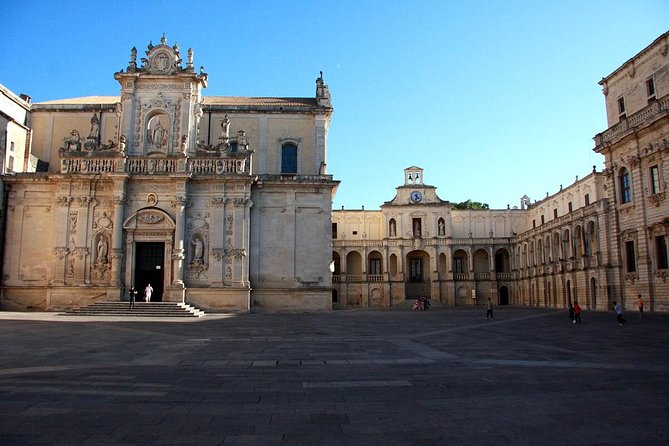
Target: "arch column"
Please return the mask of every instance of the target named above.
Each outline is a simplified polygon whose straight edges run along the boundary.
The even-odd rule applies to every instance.
[[[111,266],[112,279],[118,288],[119,287],[123,286],[121,274],[121,267],[123,260],[123,217],[125,198],[123,194],[113,197],[114,211],[113,231],[112,235]]]
[[[186,216],[185,212],[187,200],[184,196],[177,196],[171,206],[175,208],[175,234],[172,252],[172,286],[184,288],[184,262],[185,258],[184,239],[186,220]]]

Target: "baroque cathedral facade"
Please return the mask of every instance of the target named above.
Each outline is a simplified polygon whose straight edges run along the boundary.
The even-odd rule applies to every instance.
[[[0,89],[3,134],[2,257],[1,310],[61,310],[100,301],[121,301],[131,286],[140,289],[151,282],[157,300],[184,302],[212,311],[324,311],[339,308],[398,306],[421,296],[443,305],[476,305],[490,299],[497,304],[562,308],[576,301],[585,309],[608,310],[614,300],[632,309],[640,293],[649,311],[669,311],[668,259],[669,201],[666,196],[669,171],[669,31],[601,81],[609,127],[595,136],[595,152],[604,156],[604,170],[593,170],[556,193],[533,202],[526,196],[509,209],[466,209],[442,199],[426,180],[433,173],[416,166],[407,167],[392,199],[375,210],[332,210],[331,203],[338,184],[326,171],[327,135],[333,108],[321,73],[314,98],[204,97],[209,75],[195,68],[192,49],[183,61],[177,44],[149,45],[140,60],[133,47],[127,68],[113,75],[120,85],[120,96],[79,98],[31,104],[29,98]]]
[[[208,74],[195,69],[193,51],[189,49],[183,61],[178,44],[169,45],[164,36],[158,45],[149,44],[141,59],[133,47],[127,68],[113,75],[120,85],[120,96],[79,98],[31,104],[29,121],[32,153],[48,166],[47,172],[5,174],[2,309],[57,310],[81,306],[97,301],[122,300],[131,285],[140,290],[150,283],[154,291],[152,300],[184,302],[213,311],[248,311],[252,306],[272,310],[325,310],[331,308],[330,219],[332,196],[338,182],[325,172],[326,142],[332,110],[329,91],[321,75],[316,82],[316,96],[309,98],[204,97],[203,91],[208,82]]]

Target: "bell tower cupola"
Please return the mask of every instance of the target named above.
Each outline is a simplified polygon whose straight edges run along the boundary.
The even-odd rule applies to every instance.
[[[418,185],[423,185],[423,169],[416,166],[413,166],[405,169],[404,168],[405,186]]]

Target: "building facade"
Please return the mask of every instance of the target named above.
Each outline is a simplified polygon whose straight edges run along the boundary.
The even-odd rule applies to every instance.
[[[669,68],[668,56],[669,33],[665,33],[602,81],[609,128],[595,136],[595,151],[605,156],[605,170],[591,173],[553,195],[533,203],[525,196],[518,207],[505,210],[461,210],[438,197],[434,187],[423,184],[423,171],[415,165],[404,170],[404,184],[397,188],[395,198],[374,211],[358,210],[333,210],[333,302],[339,307],[358,306],[368,307],[400,305],[407,299],[425,297],[447,305],[476,305],[490,298],[496,303],[548,307],[564,307],[576,301],[584,308],[606,310],[616,301],[635,309],[639,293],[651,311],[669,311],[667,236],[669,232],[669,202],[666,197],[669,174]]]
[[[393,198],[375,210],[331,210],[331,203],[338,184],[326,171],[327,136],[332,112],[329,89],[320,75],[313,98],[208,97],[203,95],[209,75],[195,70],[192,49],[183,63],[178,45],[149,45],[139,63],[133,47],[127,68],[114,74],[120,85],[120,96],[79,98],[31,104],[29,98],[3,91],[4,163],[8,164],[6,141],[15,140],[21,151],[40,162],[12,161],[24,170],[3,168],[2,221],[4,235],[0,308],[12,310],[61,310],[97,301],[122,299],[130,286],[153,285],[157,300],[186,302],[210,310],[326,311],[333,308],[398,306],[421,296],[448,306],[479,305],[490,299],[499,304],[561,308],[577,301],[583,308],[608,311],[615,300],[632,310],[640,293],[651,311],[669,311],[668,259],[669,203],[666,196],[669,173],[669,33],[665,33],[602,81],[609,127],[595,136],[595,152],[604,156],[604,171],[595,170],[556,193],[533,202],[525,195],[517,206],[498,210],[467,207],[441,199],[419,166],[407,167]]]
[[[608,284],[607,265],[601,259],[601,249],[606,246],[609,201],[606,197],[604,175],[595,171],[552,196],[531,204],[528,197],[523,197],[519,206],[503,210],[463,209],[438,197],[435,187],[424,184],[424,169],[414,166],[404,169],[404,183],[396,189],[396,196],[376,211],[333,210],[334,301],[336,306],[399,306],[407,299],[427,297],[436,302],[448,305],[478,305],[490,299],[497,303],[533,306],[566,306],[568,302],[578,301],[586,308],[606,308],[606,299],[597,297]]]
[[[669,179],[669,33],[665,33],[644,49],[600,82],[605,97],[608,128],[595,136],[595,151],[605,157],[606,185],[614,210],[611,221],[610,262],[616,266],[613,276],[616,297],[631,306],[640,293],[651,310],[669,311],[669,299],[667,239],[669,232],[669,201],[667,197],[667,183]]]
[[[100,300],[121,300],[131,285],[141,290],[150,283],[154,289],[152,300],[187,302],[207,310],[248,311],[252,306],[258,309],[323,311],[331,309],[330,218],[332,197],[338,183],[325,171],[327,136],[332,110],[329,91],[321,75],[316,82],[316,96],[309,98],[206,97],[202,93],[208,82],[208,74],[194,69],[193,50],[188,50],[184,63],[178,45],[169,46],[164,36],[157,46],[150,43],[140,61],[133,47],[127,68],[113,75],[120,85],[120,96],[79,98],[31,104],[32,153],[49,166],[46,173],[21,173],[2,177],[6,193],[1,306],[11,310],[57,310],[85,305]]]

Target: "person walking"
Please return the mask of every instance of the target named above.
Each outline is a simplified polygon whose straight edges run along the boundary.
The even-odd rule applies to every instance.
[[[569,302],[568,309],[570,322],[575,323],[574,314],[574,306],[570,303]]]
[[[493,319],[493,304],[491,298],[489,298],[487,299],[486,308],[486,320],[491,319]]]
[[[619,325],[623,325],[627,322],[626,321],[623,317],[624,312],[622,307],[623,306],[615,301],[613,303],[617,321],[618,321]]]
[[[580,324],[581,322],[581,314],[582,310],[577,301],[575,301],[574,304],[574,323]]]
[[[146,287],[144,291],[145,300],[146,302],[150,302],[152,293],[153,291],[153,287],[152,289],[150,282]]]
[[[639,311],[640,315],[643,319],[644,315],[644,301],[641,295],[642,294],[638,294],[638,299],[637,304]]]
[[[136,299],[137,291],[134,287],[131,287],[129,291],[129,309],[131,309],[131,310],[135,307],[135,303]]]

